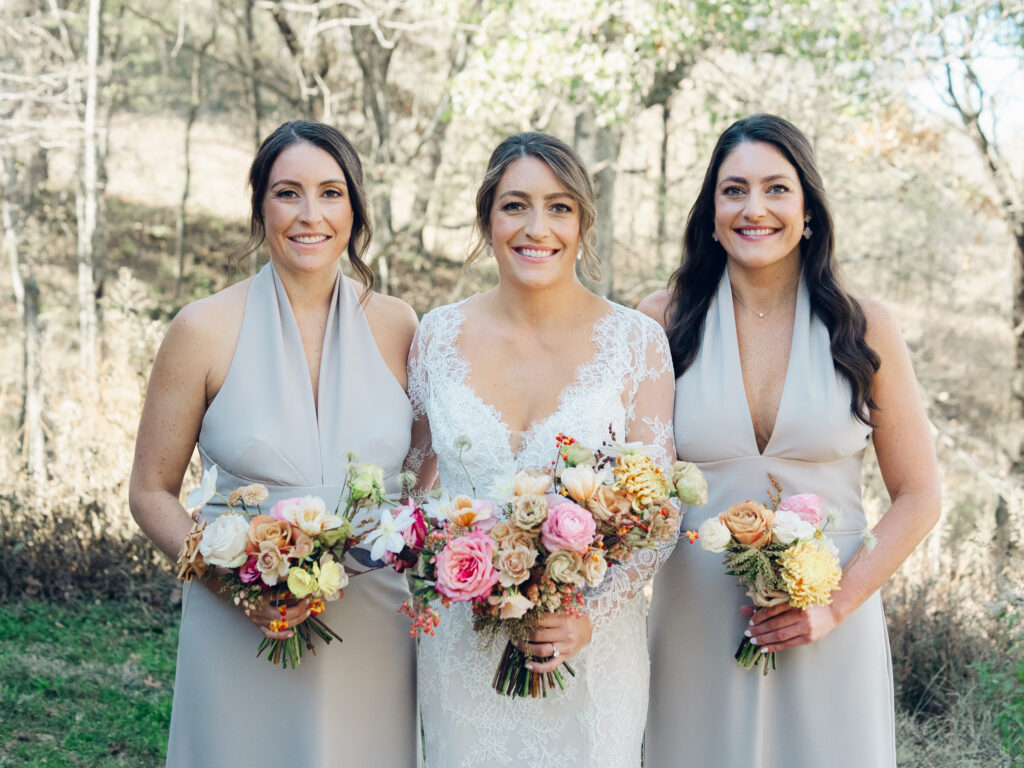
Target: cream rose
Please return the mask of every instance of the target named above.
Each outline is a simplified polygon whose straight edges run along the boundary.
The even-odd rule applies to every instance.
[[[274,586],[289,574],[289,567],[288,560],[274,544],[265,540],[261,545],[256,557],[256,567],[263,582],[269,586]]]
[[[349,579],[348,575],[331,554],[328,553],[322,556],[319,565],[313,567],[317,578],[317,591],[325,600],[336,600],[341,590],[347,586]]]
[[[536,563],[537,551],[526,547],[518,546],[508,550],[500,550],[495,556],[495,566],[499,571],[499,582],[506,587],[516,586],[526,581],[530,575],[530,570]]]
[[[756,502],[748,500],[741,503],[732,505],[729,509],[719,515],[719,519],[729,530],[739,544],[756,548],[762,548],[771,542],[771,529],[774,519],[775,513],[771,510]]]
[[[317,585],[317,581],[312,575],[302,568],[298,567],[291,567],[288,573],[287,582],[288,589],[295,598],[301,599],[305,597],[315,590]]]
[[[583,563],[580,555],[569,550],[560,550],[548,556],[545,572],[546,576],[556,582],[578,586],[582,586],[584,582],[582,570]]]
[[[728,528],[715,516],[704,521],[698,528],[698,537],[702,548],[710,552],[719,553],[727,549],[732,540],[732,536]]]
[[[488,532],[501,550],[508,550],[519,547],[533,548],[536,540],[536,533],[525,531],[505,520],[499,520]]]
[[[343,519],[339,516],[329,512],[323,499],[315,496],[306,496],[280,510],[281,519],[291,523],[308,536],[315,537],[325,531],[340,527]]]
[[[625,494],[608,486],[599,486],[586,504],[587,508],[598,522],[604,523],[618,519],[631,510],[631,502]]]
[[[250,526],[248,519],[238,514],[226,513],[219,516],[204,528],[198,549],[205,562],[211,565],[232,568],[242,565],[247,559],[246,548],[248,531]]]
[[[674,487],[681,503],[690,506],[699,506],[706,503],[708,495],[708,489],[706,480],[703,474],[697,466],[690,462],[676,461],[671,468],[669,475],[669,480]]]
[[[528,494],[517,496],[513,502],[511,513],[509,517],[511,523],[523,530],[534,532],[538,530],[547,518],[548,514],[547,502],[545,498],[539,495]]]
[[[551,485],[551,476],[546,472],[538,470],[521,470],[516,474],[513,485],[514,495],[518,497],[527,496],[541,496],[547,492]]]
[[[817,531],[815,525],[802,519],[796,512],[780,508],[775,517],[772,530],[773,541],[788,546],[798,539],[805,540],[812,539]]]

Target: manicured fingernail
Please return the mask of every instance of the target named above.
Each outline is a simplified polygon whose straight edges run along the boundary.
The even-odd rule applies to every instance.
[[[758,640],[759,639],[751,637],[753,638],[750,638],[750,643],[753,645],[758,645]]]
[[[753,618],[748,621],[748,625],[751,626],[755,625],[754,624]]]
[[[525,665],[526,669],[532,672],[534,669],[534,665],[530,663],[529,663]]]
[[[751,635],[751,633],[749,629],[744,631],[744,636],[749,638]]]

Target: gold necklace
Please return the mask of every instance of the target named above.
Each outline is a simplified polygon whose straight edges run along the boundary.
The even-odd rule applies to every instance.
[[[731,289],[732,296],[747,310],[761,319],[765,318],[766,316],[790,296],[796,290],[796,284],[789,291],[767,309],[763,311],[757,311],[748,306],[736,292],[735,289]]]

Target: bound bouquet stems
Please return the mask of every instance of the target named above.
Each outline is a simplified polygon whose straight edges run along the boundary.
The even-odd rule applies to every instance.
[[[766,676],[770,667],[771,671],[776,669],[776,652],[764,654],[759,647],[751,643],[749,638],[744,637],[739,646],[734,656],[738,665],[749,670],[761,664],[762,670],[762,674]]]
[[[575,676],[575,670],[567,662],[563,662],[560,667],[546,673],[533,672],[525,666],[533,658],[520,650],[510,641],[507,642],[492,683],[494,690],[503,695],[524,697],[529,696],[534,698],[546,697],[549,689],[553,691],[556,686],[560,690],[565,690],[565,682],[562,673],[563,668],[570,676]]]

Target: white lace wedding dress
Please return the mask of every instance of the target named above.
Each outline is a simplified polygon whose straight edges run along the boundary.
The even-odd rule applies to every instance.
[[[668,552],[642,551],[628,563],[611,568],[606,582],[588,594],[586,609],[593,623],[592,641],[571,661],[577,677],[566,676],[566,689],[538,699],[505,697],[490,687],[505,642],[489,644],[472,630],[470,605],[458,604],[443,612],[435,636],[421,638],[418,648],[418,690],[427,768],[465,768],[469,766],[591,767],[632,768],[639,766],[649,687],[645,597],[641,591]],[[560,393],[557,410],[522,433],[518,454],[513,451],[512,435],[498,410],[480,400],[469,384],[470,362],[460,355],[458,344],[466,301],[433,310],[423,318],[410,356],[409,392],[418,420],[429,419],[430,445],[419,445],[420,457],[435,453],[442,488],[455,493],[472,493],[466,469],[479,493],[512,470],[546,467],[555,456],[555,435],[562,431],[592,448],[609,439],[610,426],[619,441],[639,441],[656,446],[659,462],[674,456],[672,420],[674,374],[664,331],[646,316],[614,304],[592,330],[594,357],[578,369],[574,380]],[[466,436],[471,444],[459,457],[456,439]]]

